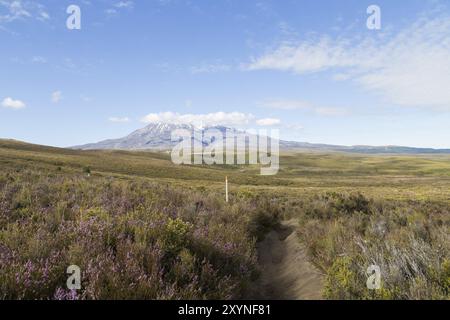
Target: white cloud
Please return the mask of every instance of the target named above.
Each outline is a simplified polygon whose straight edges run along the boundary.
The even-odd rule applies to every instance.
[[[206,64],[198,66],[195,66],[190,68],[190,72],[193,74],[212,73],[227,72],[231,70],[231,66],[224,64],[219,64],[221,63],[217,64]]]
[[[335,107],[323,106],[319,106],[309,102],[300,100],[270,100],[260,104],[261,106],[273,109],[282,110],[308,110],[314,112],[319,115],[326,116],[341,116],[347,114],[348,112],[347,108]]]
[[[45,11],[41,11],[39,14],[38,18],[37,19],[41,21],[45,21],[50,19],[50,17],[49,13]]]
[[[113,8],[108,8],[110,9],[106,9],[105,12],[105,13],[109,15],[113,15],[117,14],[117,10]]]
[[[2,102],[2,106],[6,108],[16,109],[21,109],[26,107],[26,104],[20,100],[15,100],[9,97],[6,97]]]
[[[301,110],[308,109],[312,108],[312,104],[308,102],[299,100],[269,100],[271,101],[266,101],[261,104],[262,106],[267,107],[272,109],[285,110]]]
[[[134,5],[134,1],[119,1],[112,5],[112,7],[105,10],[105,13],[110,16],[114,16],[120,13],[119,12],[119,11],[125,9],[133,9],[135,4]]]
[[[44,57],[40,56],[33,56],[32,58],[32,62],[35,63],[47,63],[47,61]]]
[[[146,123],[160,123],[158,122],[177,124],[190,124],[198,126],[230,125],[246,125],[250,123],[254,118],[254,116],[250,114],[246,114],[238,112],[232,112],[228,113],[224,112],[220,112],[204,114],[182,114],[171,112],[163,112],[161,113],[152,113],[144,117],[142,121]]]
[[[54,103],[58,103],[62,98],[62,92],[60,91],[56,91],[52,93],[51,97],[51,101]]]
[[[119,123],[125,123],[130,122],[130,119],[127,117],[111,117],[108,119],[110,122]]]
[[[260,119],[256,121],[256,124],[260,126],[273,126],[281,124],[281,120],[276,118],[263,118],[265,119]]]
[[[88,103],[92,101],[92,98],[88,96],[84,95],[81,95],[80,97],[83,102]]]
[[[304,129],[305,128],[301,125],[297,124],[290,124],[286,125],[286,127],[287,128],[294,131],[299,131]]]
[[[11,22],[18,19],[28,18],[32,16],[31,13],[24,8],[22,1],[18,0],[12,1],[1,0],[0,2],[0,6],[2,6],[6,8],[8,12],[4,15],[0,15],[0,22]]]
[[[45,6],[35,1],[9,0],[0,0],[0,7],[6,8],[6,13],[0,15],[0,23],[8,23],[17,20],[23,20],[27,19],[34,18],[41,21],[46,21],[50,19],[50,16],[46,10]]]
[[[432,17],[423,17],[408,27],[403,29],[396,33],[372,33],[365,38],[331,38],[325,35],[318,38],[304,41],[296,45],[288,44],[283,44],[275,50],[252,61],[247,67],[248,70],[258,70],[267,69],[294,72],[298,74],[307,74],[328,71],[333,74],[333,79],[337,81],[354,81],[366,89],[376,93],[392,103],[404,106],[414,106],[450,109],[450,20],[448,16]]]
[[[315,107],[315,112],[320,115],[327,116],[340,116],[348,114],[348,113],[347,109],[343,108],[329,107],[317,107],[316,109]]]
[[[115,7],[118,8],[133,8],[134,6],[134,2],[132,1],[121,1],[117,3],[113,6]]]

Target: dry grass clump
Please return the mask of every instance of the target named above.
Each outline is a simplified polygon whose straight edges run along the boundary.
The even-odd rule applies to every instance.
[[[450,205],[443,203],[421,202],[392,202],[370,200],[360,194],[346,194],[329,193],[305,200],[296,211],[300,216],[301,226],[300,235],[307,245],[315,263],[327,273],[325,296],[332,299],[448,299],[450,295]],[[378,290],[368,290],[366,284],[368,276],[366,272],[369,265],[378,265],[381,269],[381,280],[382,288]]]

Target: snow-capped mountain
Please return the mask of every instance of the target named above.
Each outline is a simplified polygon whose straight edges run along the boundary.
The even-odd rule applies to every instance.
[[[135,131],[123,138],[105,140],[101,142],[72,147],[73,149],[92,150],[108,149],[125,150],[143,150],[147,149],[158,150],[168,150],[175,146],[180,141],[172,141],[172,132],[178,129],[183,129],[195,133],[192,139],[198,139],[205,130],[212,129],[220,131],[226,140],[226,131],[230,132],[234,134],[244,132],[237,129],[221,126],[208,127],[202,129],[189,124],[174,124],[162,123],[152,123],[141,129]],[[371,154],[380,154],[382,153],[391,154],[450,154],[450,149],[412,148],[414,147],[392,146],[345,146],[321,144],[314,144],[302,142],[279,140],[279,145],[280,149],[319,151],[330,151],[347,152]],[[205,141],[196,141],[204,145]]]
[[[75,149],[89,150],[100,149],[139,150],[150,149],[169,149],[176,145],[180,141],[172,141],[172,132],[181,129],[188,130],[189,132],[196,133],[193,139],[195,139],[202,136],[202,131],[210,129],[214,129],[220,131],[225,137],[225,132],[229,130],[234,133],[241,131],[223,126],[219,126],[209,127],[202,129],[189,124],[152,123],[141,129],[135,131],[123,138],[106,140],[95,143],[71,147]],[[205,143],[199,140],[198,142],[203,144]]]
[[[164,149],[172,147],[175,143],[171,141],[171,133],[178,129],[195,130],[194,126],[190,125],[180,125],[165,123],[154,123],[133,132],[125,137],[117,139],[110,139],[94,143],[72,147],[75,149],[91,150],[96,149],[116,149],[125,150],[160,149]]]

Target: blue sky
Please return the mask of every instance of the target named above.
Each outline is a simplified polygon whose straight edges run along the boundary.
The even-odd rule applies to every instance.
[[[37,0],[0,0],[0,136],[54,146],[69,146],[123,136],[153,121],[217,123],[249,128],[278,128],[283,139],[336,144],[400,145],[450,148],[450,9],[446,1],[310,0],[139,0],[131,1],[109,0]],[[382,30],[370,30],[366,27],[367,7],[376,3],[381,9]],[[71,3],[81,8],[81,30],[66,29],[67,8]]]

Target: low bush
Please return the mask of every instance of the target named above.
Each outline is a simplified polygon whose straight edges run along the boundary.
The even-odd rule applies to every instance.
[[[84,175],[54,175],[39,171],[27,170],[21,173],[14,173],[14,179],[9,179],[9,173],[0,173],[0,231],[0,298],[5,299],[222,299],[239,298],[242,291],[250,281],[256,267],[255,238],[247,232],[254,218],[263,211],[256,202],[241,200],[235,203],[226,204],[219,195],[210,194],[139,180],[133,181],[94,177],[88,178]],[[72,292],[66,288],[66,268],[72,264],[81,267],[82,289]]]
[[[366,199],[362,194],[327,194],[304,200],[297,212],[300,222],[299,234],[307,246],[313,260],[326,274],[326,282],[324,297],[332,299],[449,299],[449,289],[450,223],[450,207],[447,203],[386,201]],[[369,290],[366,285],[367,278],[366,269],[372,265],[378,265],[381,270],[381,288],[377,290]]]

